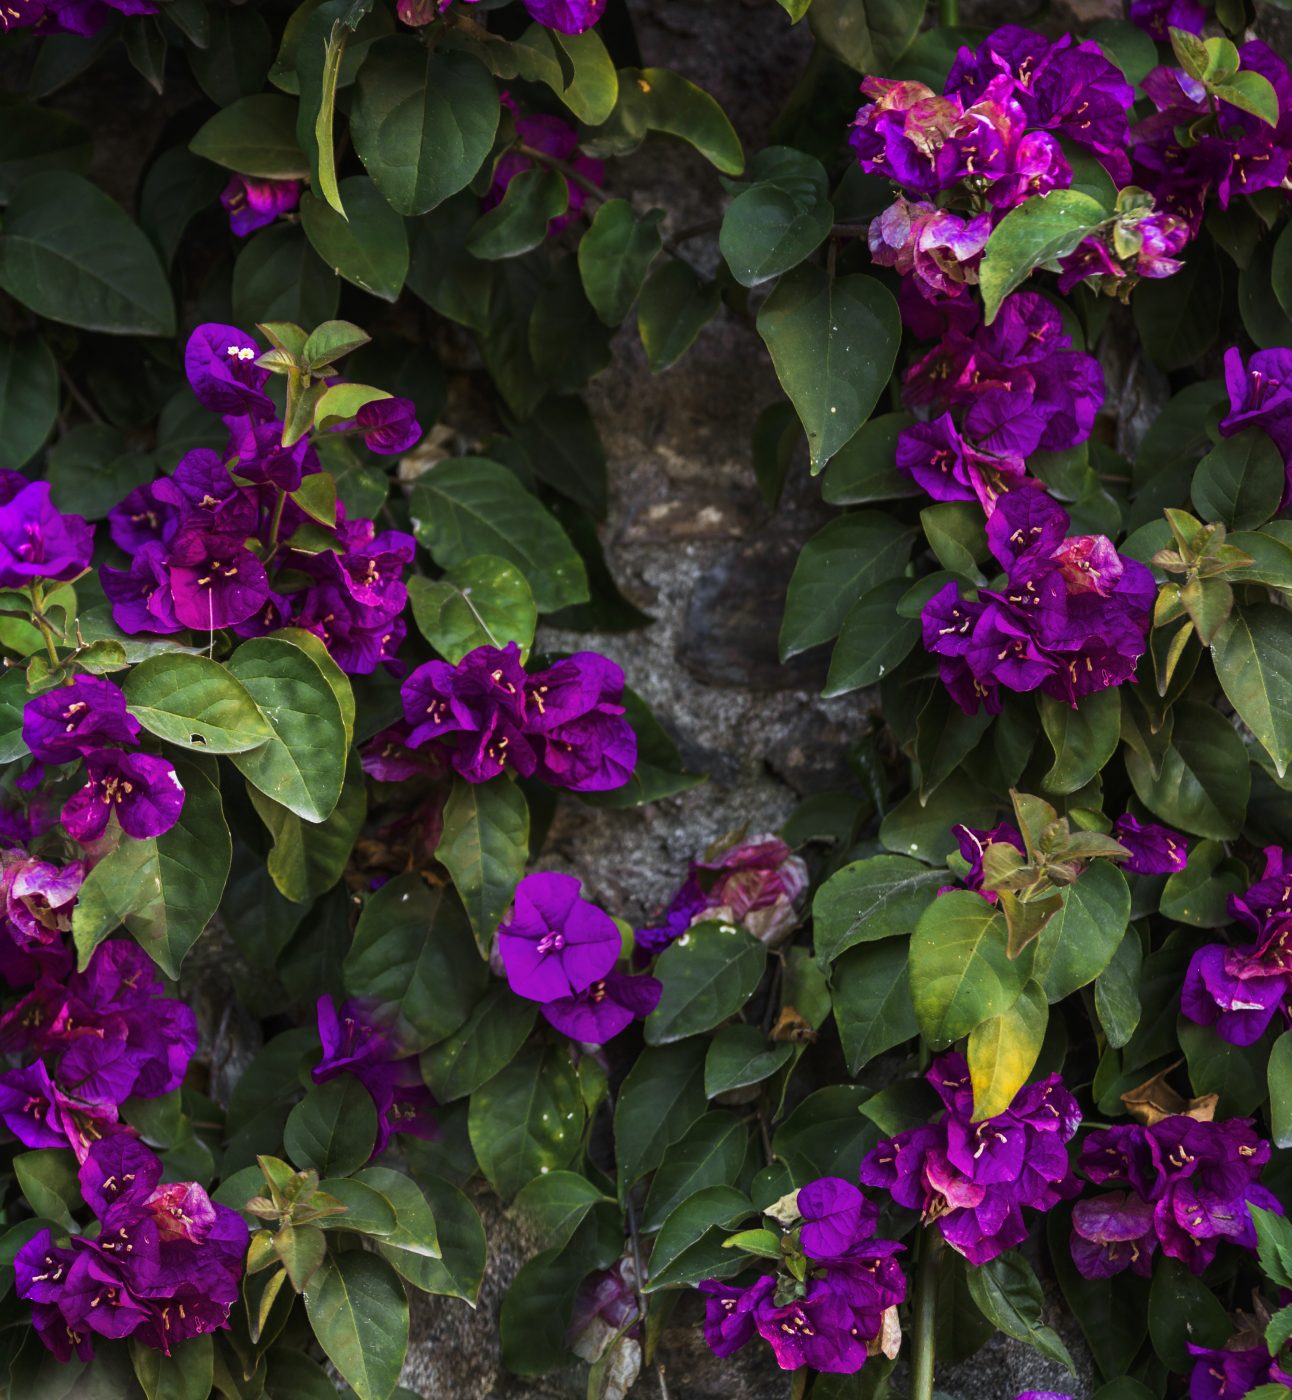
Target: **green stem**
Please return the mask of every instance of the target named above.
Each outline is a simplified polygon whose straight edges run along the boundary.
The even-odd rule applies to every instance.
[[[280,487],[271,522],[270,535],[270,546],[271,552],[276,549],[287,498],[287,494]]]
[[[937,0],[938,23],[940,27],[953,27],[959,25],[959,11],[958,0]]]
[[[912,1328],[912,1348],[910,1400],[932,1400],[934,1389],[935,1335],[937,1279],[942,1240],[932,1226],[922,1229],[916,1271],[914,1309]]]
[[[43,611],[44,596],[42,587],[37,583],[31,589],[32,618],[43,637],[51,665],[56,671],[61,664],[54,637],[53,630]]]

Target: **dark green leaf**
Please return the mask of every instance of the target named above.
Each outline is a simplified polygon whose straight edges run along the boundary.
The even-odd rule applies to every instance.
[[[741,1192],[730,1186],[718,1185],[701,1190],[677,1206],[664,1223],[655,1241],[650,1260],[650,1279],[643,1291],[649,1293],[660,1287],[699,1282],[703,1277],[729,1275],[745,1263],[734,1250],[721,1253],[723,1240],[732,1227],[751,1214],[751,1205]]]
[[[1054,752],[1054,762],[1042,780],[1045,792],[1063,796],[1078,791],[1100,772],[1116,750],[1121,734],[1121,696],[1116,687],[1081,697],[1077,707],[1043,694],[1039,701],[1042,724]]]
[[[898,471],[894,464],[897,440],[900,432],[915,420],[908,413],[887,413],[870,418],[831,459],[822,481],[822,496],[828,502],[838,505],[862,504],[921,495],[922,489],[912,478]]]
[[[253,789],[248,789],[252,803],[275,843],[268,858],[268,870],[281,894],[295,902],[305,902],[330,889],[341,878],[368,807],[366,788],[358,755],[352,750],[348,757],[345,784],[338,804],[326,821],[317,825],[308,823]]]
[[[1216,637],[1212,653],[1217,676],[1231,704],[1271,757],[1279,777],[1283,776],[1292,757],[1292,618],[1285,609],[1269,603],[1234,609]]]
[[[1134,928],[1127,930],[1111,961],[1096,980],[1094,995],[1099,1021],[1111,1046],[1118,1049],[1127,1044],[1134,1032],[1140,1018],[1139,980],[1142,962],[1142,943]]]
[[[1023,283],[1034,268],[1050,265],[1073,251],[1083,238],[1111,212],[1089,195],[1075,190],[1053,190],[1045,195],[1032,196],[1006,214],[992,230],[978,273],[987,322],[992,323],[1005,297]]]
[[[1050,1002],[1057,1002],[1096,979],[1112,961],[1125,934],[1131,911],[1131,896],[1124,874],[1108,860],[1093,860],[1077,881],[1062,890],[1062,905],[1042,929],[1035,946],[1033,974],[1042,985]]]
[[[219,111],[204,124],[190,142],[189,148],[194,154],[244,175],[262,179],[303,179],[309,175],[309,164],[296,139],[296,103],[286,96],[270,93],[258,93],[243,98]]]
[[[88,166],[91,153],[90,133],[80,122],[59,110],[22,102],[15,102],[4,106],[4,123],[0,128],[0,203],[7,202],[22,181],[30,175],[49,169],[64,169],[81,172]]]
[[[512,1212],[529,1227],[540,1250],[559,1250],[564,1248],[589,1211],[596,1205],[610,1200],[587,1178],[573,1171],[554,1171],[534,1178],[518,1193],[512,1205]]]
[[[329,1259],[315,1275],[304,1295],[307,1316],[316,1339],[341,1376],[351,1385],[360,1400],[387,1400],[398,1380],[407,1349],[409,1320],[408,1304],[402,1283],[389,1264],[372,1253],[354,1251]]]
[[[123,684],[128,708],[145,729],[168,742],[196,751],[219,754],[246,752],[267,744],[275,738],[274,730],[245,687],[221,665],[203,656],[169,653],[144,660],[130,671]]]
[[[797,1181],[802,1182],[821,1176],[840,1176],[851,1181],[856,1178],[862,1156],[879,1140],[879,1129],[861,1113],[861,1105],[870,1095],[862,1086],[837,1085],[815,1091],[802,1101],[777,1129],[773,1136],[773,1150],[789,1167]]]
[[[1270,1105],[1271,1130],[1276,1146],[1283,1148],[1292,1147],[1292,1031],[1285,1031],[1276,1040],[1270,1054],[1268,1070],[1268,1081]]]
[[[736,1184],[745,1161],[749,1128],[732,1112],[710,1111],[697,1120],[683,1137],[670,1146],[664,1161],[654,1175],[642,1209],[641,1229],[646,1232],[657,1231],[676,1207],[700,1190],[710,1187]]]
[[[1250,790],[1250,774],[1245,746],[1229,721],[1217,711],[1194,701],[1176,704],[1173,740],[1166,750],[1157,776],[1140,754],[1130,750],[1126,756],[1127,770],[1140,800],[1166,824],[1197,835],[1228,841],[1239,835]]]
[[[288,1116],[283,1136],[284,1146],[293,1165],[301,1169],[313,1168],[323,1177],[349,1175],[363,1165],[371,1155],[377,1132],[377,1110],[371,1094],[353,1074],[343,1073],[322,1084],[314,1085]]]
[[[828,237],[835,215],[828,197],[828,181],[825,170],[815,158],[787,147],[771,147],[759,153],[755,183],[742,190],[725,210],[718,245],[733,275],[742,286],[754,287],[798,265]]]
[[[920,639],[920,625],[917,619],[895,617],[895,604],[909,589],[909,580],[892,579],[874,587],[862,595],[845,616],[831,658],[829,672],[822,695],[829,698],[875,683],[904,660]]]
[[[1041,1286],[1027,1260],[1015,1250],[1007,1250],[982,1267],[968,1270],[966,1275],[969,1292],[983,1313],[1000,1331],[1035,1348],[1042,1356],[1066,1367],[1075,1377],[1076,1371],[1069,1352],[1055,1332],[1043,1322],[1044,1299]]]
[[[608,326],[617,326],[626,318],[641,290],[651,265],[661,247],[660,223],[663,217],[662,210],[652,210],[639,222],[628,200],[614,199],[601,204],[578,245],[578,268],[586,295],[600,319]]]
[[[666,1150],[704,1113],[707,1105],[703,1082],[706,1042],[699,1038],[664,1046],[647,1048],[633,1064],[619,1091],[614,1114],[614,1131],[620,1194],[663,1160]]]
[[[33,334],[14,338],[0,338],[0,460],[16,470],[27,463],[44,444],[57,418],[60,394],[57,364],[44,340]]]
[[[1148,1324],[1154,1350],[1161,1361],[1172,1372],[1186,1372],[1192,1368],[1192,1358],[1187,1345],[1217,1348],[1222,1347],[1232,1331],[1227,1314],[1210,1289],[1179,1260],[1162,1255],[1157,1259],[1148,1306]]]
[[[568,205],[568,192],[565,178],[556,171],[535,166],[519,172],[508,183],[501,201],[482,215],[468,236],[467,245],[469,251],[478,258],[493,260],[518,256],[539,246],[546,236],[549,223],[564,213]]]
[[[498,1073],[509,1063],[525,1042],[534,1024],[537,1008],[535,1004],[514,995],[506,985],[494,984],[481,997],[462,1026],[453,1034],[428,1050],[422,1059],[423,1073],[427,1083],[441,1102],[450,1102],[468,1095]]]
[[[436,1175],[419,1177],[419,1183],[434,1215],[441,1257],[436,1258],[387,1247],[379,1241],[378,1247],[402,1276],[424,1292],[460,1298],[475,1307],[483,1279],[486,1257],[486,1238],[478,1213],[468,1198],[452,1184]]]
[[[944,869],[932,869],[918,861],[902,855],[880,855],[849,864],[829,878],[817,892],[813,904],[813,923],[816,954],[827,962],[855,944],[888,938],[892,934],[911,932],[941,885],[947,883],[948,875]]]
[[[342,278],[386,301],[395,301],[403,287],[409,269],[409,247],[403,219],[391,207],[372,181],[363,176],[352,176],[340,182],[339,189],[346,212],[344,218],[320,198],[306,191],[300,201],[301,222],[309,241],[322,260]]]
[[[705,922],[694,925],[666,948],[654,965],[654,974],[663,986],[659,1005],[646,1019],[644,1032],[648,1045],[664,1045],[712,1028],[738,1011],[757,989],[766,961],[766,946],[743,929],[729,923]]]
[[[503,774],[485,784],[472,784],[456,778],[443,812],[443,828],[435,854],[449,871],[482,952],[489,948],[494,933],[513,896],[528,858],[529,810],[522,791]]]
[[[919,1027],[912,1002],[908,971],[909,941],[904,937],[891,937],[851,949],[836,960],[831,979],[834,1014],[849,1072],[855,1076],[882,1053],[918,1035]]]
[[[762,1082],[783,1067],[793,1054],[792,1047],[785,1043],[770,1043],[760,1027],[743,1024],[733,1024],[720,1030],[710,1044],[705,1063],[705,1091],[708,1098]]]
[[[282,224],[268,228],[254,235],[239,252],[233,271],[232,298],[234,316],[242,325],[264,321],[286,321],[310,326],[332,318],[339,304],[340,287],[338,279],[315,252],[299,227]]]
[[[1166,371],[1181,369],[1200,358],[1212,344],[1217,334],[1225,282],[1219,263],[1208,241],[1197,241],[1189,248],[1183,269],[1171,278],[1145,282],[1139,289],[1132,306],[1136,328],[1148,357],[1159,368]]]
[[[1191,490],[1193,502],[1201,518],[1209,522],[1221,521],[1233,530],[1254,529],[1272,517],[1278,509],[1285,485],[1285,474],[1282,455],[1268,436],[1260,429],[1250,428],[1232,437],[1224,438],[1200,462],[1194,474]]]
[[[638,331],[652,372],[657,373],[671,366],[685,353],[701,330],[717,311],[720,303],[720,294],[717,283],[703,280],[687,263],[671,258],[655,266],[640,289],[638,300]]]

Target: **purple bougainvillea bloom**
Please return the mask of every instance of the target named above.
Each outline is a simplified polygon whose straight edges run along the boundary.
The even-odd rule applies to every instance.
[[[1250,1394],[1262,1385],[1271,1384],[1292,1389],[1292,1378],[1261,1345],[1238,1348],[1236,1337],[1225,1349],[1207,1349],[1187,1342],[1188,1353],[1195,1358],[1190,1377],[1189,1400],[1230,1400]]]
[[[318,1030],[323,1049],[323,1058],[311,1072],[315,1083],[323,1083],[341,1073],[349,1071],[362,1079],[364,1071],[385,1063],[393,1058],[393,1047],[389,1035],[372,1018],[369,1008],[355,998],[345,1001],[338,1011],[331,996],[324,995],[317,1000],[316,1010]]]
[[[606,0],[525,0],[525,7],[534,21],[548,28],[567,34],[580,34],[592,27],[598,22],[604,12]]]
[[[512,114],[519,143],[569,166],[586,180],[600,187],[604,178],[604,166],[600,161],[582,154],[578,149],[578,131],[558,116],[540,113],[522,113],[509,93],[503,92],[502,105]],[[504,153],[494,167],[492,182],[482,201],[483,207],[487,210],[499,204],[511,181],[519,174],[535,167],[533,158],[512,148]],[[567,180],[567,211],[549,221],[547,232],[550,237],[559,234],[583,211],[588,197],[585,189],[573,180]],[[539,18],[539,22],[568,33],[581,32]],[[550,9],[571,9],[566,0],[551,0]],[[597,0],[598,17],[605,0]],[[527,7],[534,13],[533,0],[527,0]],[[580,8],[580,0],[574,0],[574,8]]]
[[[1169,874],[1184,870],[1187,864],[1187,839],[1177,832],[1156,823],[1140,823],[1130,812],[1116,819],[1111,835],[1131,853],[1129,859],[1122,862],[1122,868],[1129,873],[1144,875]]]
[[[1143,29],[1157,42],[1166,42],[1169,37],[1169,28],[1178,28],[1198,35],[1202,32],[1209,14],[1200,0],[1131,0],[1129,15],[1131,22]]]
[[[655,1009],[662,993],[662,983],[650,976],[620,974],[612,971],[583,990],[572,995],[545,1002],[541,1008],[544,1017],[554,1028],[577,1042],[588,1044],[603,1044],[616,1036],[634,1020],[643,1019]]]
[[[215,511],[214,522],[221,529],[234,534],[250,534],[255,522],[254,506],[233,480],[231,474],[258,485],[272,485],[285,492],[296,491],[304,477],[321,470],[317,452],[308,439],[303,437],[288,448],[282,444],[282,425],[276,420],[262,421],[246,416],[225,418],[230,431],[228,467],[214,452],[208,455],[215,463],[204,492],[189,491],[189,497],[195,507]],[[186,455],[185,462],[195,458],[199,452],[207,456],[205,448]]]
[[[518,995],[544,1004],[575,996],[609,975],[619,957],[622,945],[621,933],[608,914],[580,897],[581,882],[571,875],[543,872],[526,876],[517,886],[512,917],[498,929],[498,947],[509,985]]]
[[[898,1204],[920,1211],[926,1221],[934,1222],[946,1241],[975,1265],[983,1264],[1027,1238],[1024,1208],[1044,1211],[1080,1192],[1064,1149],[1080,1122],[1080,1111],[1057,1074],[1021,1090],[1007,1112],[975,1123],[971,1080],[965,1059],[952,1052],[937,1058],[926,1075],[947,1109],[939,1123],[906,1131],[879,1143],[861,1162],[861,1184],[887,1189]]]
[[[298,179],[258,179],[234,173],[220,197],[220,203],[228,213],[231,232],[240,237],[245,237],[275,221],[281,215],[297,209],[302,186]]]
[[[115,813],[124,833],[137,839],[159,836],[170,830],[179,818],[186,796],[173,765],[164,757],[143,753],[127,753],[117,750],[101,750],[87,755],[87,783],[69,798],[62,810],[61,821],[68,834],[83,844],[97,839],[106,830],[110,816]]]
[[[112,605],[114,623],[130,636],[140,633],[171,633],[182,630],[183,626],[176,617],[165,548],[161,543],[149,542],[134,553],[129,569],[123,570],[104,565],[99,572],[104,592]]]
[[[400,617],[391,617],[385,609],[372,609],[356,601],[349,589],[333,584],[322,584],[307,590],[304,602],[294,620],[295,625],[311,632],[322,640],[341,669],[349,674],[369,675],[380,664],[393,661],[406,633],[406,625]],[[487,740],[481,740],[481,749],[488,749]],[[465,766],[470,767],[470,756],[463,760]],[[482,768],[487,767],[486,759],[481,759]]]
[[[0,506],[0,588],[23,588],[37,580],[68,581],[88,570],[93,543],[94,528],[80,516],[60,513],[52,504],[49,482],[30,482]]]
[[[1047,1391],[1029,1391],[1020,1394],[1016,1400],[1074,1400],[1071,1394]]]
[[[356,426],[364,429],[364,443],[372,451],[380,454],[395,455],[408,451],[421,439],[422,431],[416,416],[416,406],[411,400],[404,398],[388,398],[365,404],[358,412],[355,419]]]
[[[184,369],[195,396],[205,407],[220,414],[247,415],[257,420],[275,417],[274,405],[264,390],[270,373],[254,363],[262,351],[256,341],[237,328],[217,323],[204,323],[194,330],[187,343],[184,356]]]
[[[150,542],[166,543],[176,533],[185,512],[183,496],[173,480],[167,477],[137,487],[108,512],[109,532],[114,543],[130,556]]]
[[[1006,843],[1012,846],[1021,854],[1025,854],[1025,846],[1020,831],[1010,823],[1002,823],[992,829],[974,829],[959,823],[951,828],[951,834],[955,837],[962,858],[969,863],[969,868],[963,879],[964,886],[981,894],[990,902],[995,903],[999,897],[995,891],[983,891],[983,859],[988,846],[999,843]]]
[[[977,268],[992,228],[991,215],[984,213],[970,220],[925,201],[909,201],[900,197],[871,222],[867,237],[872,257],[878,265],[892,267],[902,276],[913,276],[915,286],[926,296],[955,293],[965,286],[977,284]]]
[[[410,728],[407,743],[413,750],[432,740],[447,741],[450,763],[458,774],[473,783],[488,781],[509,767],[523,776],[532,776],[538,761],[525,729],[527,676],[520,662],[520,648],[514,641],[502,650],[484,645],[467,654],[457,666],[434,660],[415,669],[400,687],[404,713]]]
[[[1287,464],[1292,464],[1292,349],[1266,349],[1253,352],[1245,367],[1240,349],[1231,346],[1224,356],[1225,381],[1230,401],[1230,411],[1220,424],[1221,435],[1230,436],[1250,426],[1259,427],[1269,435]],[[1292,465],[1289,465],[1282,506],[1286,506],[1292,496]]]
[[[44,693],[27,702],[23,713],[22,732],[24,741],[35,757],[51,763],[68,762],[106,744],[136,744],[140,730],[138,722],[127,712],[124,694],[115,683],[100,677],[79,675],[69,684]]]
[[[1252,1204],[1282,1214],[1282,1204],[1258,1181],[1272,1148],[1254,1132],[1250,1120],[1203,1122],[1177,1114],[1150,1126],[1132,1125],[1092,1131],[1082,1144],[1079,1163],[1094,1184],[1126,1188],[1109,1198],[1097,1196],[1075,1208],[1072,1243],[1074,1263],[1086,1277],[1106,1277],[1127,1267],[1148,1274],[1147,1258],[1156,1246],[1198,1274],[1206,1270],[1225,1240],[1254,1251],[1257,1239],[1249,1208]],[[1147,1208],[1151,1211],[1152,1237],[1140,1232]]]
[[[717,1358],[724,1358],[733,1354],[749,1342],[755,1334],[754,1310],[761,1300],[775,1292],[775,1279],[770,1275],[763,1275],[753,1284],[744,1288],[713,1279],[704,1280],[697,1285],[698,1291],[705,1295],[706,1315],[703,1329],[706,1342]]]
[[[866,1358],[866,1343],[853,1324],[853,1314],[846,1302],[826,1280],[809,1283],[804,1297],[780,1306],[771,1298],[763,1298],[754,1310],[755,1325],[759,1333],[770,1346],[779,1368],[794,1372],[805,1365],[826,1373],[852,1373],[860,1369]]]
[[[595,652],[579,652],[528,678],[526,686],[527,726],[536,754],[536,775],[551,785],[580,793],[619,789],[630,780],[637,762],[637,737],[623,710],[624,674],[618,665]]]
[[[851,1182],[836,1177],[827,1177],[812,1181],[799,1190],[796,1206],[804,1222],[800,1233],[803,1250],[813,1259],[826,1260],[844,1256],[857,1240],[872,1235],[878,1219],[878,1211]]]
[[[94,37],[115,14],[136,15],[157,13],[157,7],[148,0],[6,0],[6,4],[0,7],[0,34],[13,29],[37,27],[42,34],[64,33]]]
[[[135,1137],[123,1134],[104,1140],[80,1165],[78,1176],[83,1198],[99,1220],[106,1220],[113,1207],[145,1201],[160,1181],[163,1169],[162,1161]]]
[[[269,586],[264,567],[256,555],[232,537],[190,528],[181,532],[172,543],[168,559],[169,576],[174,613],[181,625],[207,631],[242,623],[256,613],[268,596]]]

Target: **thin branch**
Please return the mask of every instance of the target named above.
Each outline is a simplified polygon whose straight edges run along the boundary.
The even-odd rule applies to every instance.
[[[61,380],[74,401],[93,422],[101,424],[105,421],[103,417],[90,401],[85,396],[69,374],[63,364],[58,363],[58,372]]]

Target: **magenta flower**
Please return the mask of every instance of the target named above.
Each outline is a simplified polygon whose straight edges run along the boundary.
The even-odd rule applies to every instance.
[[[1046,1210],[1080,1192],[1064,1147],[1079,1125],[1081,1113],[1057,1074],[1021,1090],[1005,1114],[973,1122],[973,1093],[967,1064],[961,1055],[949,1052],[936,1059],[926,1075],[947,1110],[939,1123],[907,1130],[881,1142],[862,1160],[861,1184],[887,1189],[897,1203],[920,1212],[928,1223],[934,1222],[948,1244],[978,1266],[1028,1237],[1023,1209]]]
[[[86,764],[88,781],[64,805],[60,819],[68,834],[84,845],[98,838],[107,828],[110,816],[115,814],[124,833],[137,839],[159,836],[170,830],[179,818],[186,796],[173,766],[166,758],[144,753],[124,753],[118,750],[101,750],[87,755]]]
[[[981,894],[990,902],[997,903],[998,896],[995,891],[983,891],[983,859],[987,849],[991,844],[1006,843],[1012,846],[1021,854],[1025,854],[1025,846],[1021,833],[1011,823],[1001,823],[995,828],[988,830],[970,828],[962,824],[953,825],[951,831],[957,842],[961,857],[969,863],[969,868],[963,879],[964,886]]]
[[[600,187],[604,178],[603,163],[578,151],[578,131],[559,117],[540,113],[522,113],[508,92],[502,95],[503,106],[513,115],[518,141],[523,145],[569,165],[587,180]],[[506,151],[495,165],[491,184],[482,201],[483,209],[490,209],[500,202],[507,187],[515,176],[534,167],[534,159],[515,150]],[[595,6],[586,7],[578,0],[527,0],[527,7],[538,22],[567,33],[581,32],[595,22],[594,18],[576,28],[567,28],[535,13],[539,4],[550,13],[569,12],[595,8],[597,19],[606,0],[597,0]],[[587,201],[586,191],[574,181],[567,181],[568,203],[566,212],[549,221],[547,236],[557,235],[580,215]]]
[[[123,570],[104,565],[99,573],[105,594],[113,606],[113,620],[120,629],[130,635],[141,633],[171,633],[182,630],[183,625],[176,617],[165,548],[161,543],[147,543],[134,553],[129,569]]]
[[[258,179],[234,173],[220,197],[220,202],[229,215],[230,230],[236,235],[243,238],[272,223],[281,215],[294,211],[298,205],[302,186],[299,180]]]
[[[256,341],[233,326],[206,322],[195,329],[187,342],[184,357],[185,372],[197,400],[213,412],[230,415],[248,415],[256,420],[274,418],[274,405],[264,390],[270,373],[254,363],[262,351]]]
[[[129,556],[151,543],[167,543],[177,531],[185,512],[183,495],[171,477],[163,477],[135,488],[117,505],[108,512],[108,527],[113,542]]]
[[[571,875],[545,872],[528,875],[517,885],[512,916],[498,928],[498,948],[509,985],[516,994],[542,1004],[576,996],[611,974],[623,945],[618,928],[608,914],[580,897],[581,882]]]
[[[1111,836],[1131,853],[1130,858],[1122,862],[1122,869],[1129,873],[1144,875],[1169,874],[1184,870],[1187,864],[1187,839],[1179,833],[1155,823],[1140,823],[1132,814],[1127,813],[1117,819],[1113,826]]]
[[[1197,34],[1201,33],[1208,17],[1208,11],[1200,0],[1131,0],[1129,15],[1130,21],[1143,29],[1157,42],[1168,42],[1170,27]]]
[[[266,572],[257,556],[231,536],[207,533],[189,526],[176,537],[169,551],[168,566],[174,615],[183,626],[209,631],[246,621],[257,612],[270,593]]]
[[[59,687],[29,700],[24,708],[22,730],[24,741],[36,758],[53,763],[68,762],[106,744],[136,744],[140,730],[138,721],[126,711],[124,692],[114,682],[98,677],[79,674],[69,685]]]
[[[80,516],[60,513],[51,503],[49,482],[29,482],[0,505],[0,588],[23,588],[38,580],[65,581],[76,578],[89,568],[94,529]]]
[[[372,451],[380,454],[395,455],[408,451],[421,439],[422,431],[416,416],[416,406],[411,400],[403,398],[388,398],[365,404],[356,415],[355,424],[364,430],[364,444]]]
[[[543,1016],[554,1028],[574,1041],[585,1044],[603,1044],[616,1036],[635,1020],[644,1019],[656,1008],[662,993],[662,984],[655,978],[644,975],[627,975],[612,971],[581,991],[546,1002],[541,1007]]]
[[[724,1358],[733,1354],[749,1342],[756,1333],[754,1309],[760,1299],[774,1290],[775,1281],[771,1275],[764,1275],[754,1285],[744,1288],[713,1279],[704,1280],[697,1285],[698,1291],[705,1295],[706,1316],[704,1326],[704,1339],[716,1357]]]
[[[977,284],[977,267],[993,226],[989,213],[968,220],[925,201],[910,202],[901,196],[871,222],[868,232],[869,249],[876,264],[893,268],[903,277],[913,276],[915,287],[924,295],[955,294],[964,286]]]
[[[6,6],[0,8],[0,34],[13,29],[38,27],[41,33],[67,33],[93,38],[116,14],[128,16],[157,13],[157,7],[148,0],[7,0]]]
[[[579,652],[527,678],[525,689],[526,728],[536,754],[536,775],[551,785],[582,793],[617,789],[629,781],[637,763],[637,736],[623,714],[624,674],[616,664],[595,652]]]
[[[1187,1343],[1188,1353],[1195,1358],[1190,1377],[1190,1400],[1230,1400],[1248,1395],[1262,1385],[1271,1384],[1292,1388],[1292,1379],[1262,1345],[1240,1349],[1210,1349]]]

